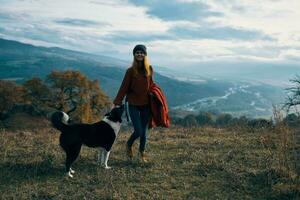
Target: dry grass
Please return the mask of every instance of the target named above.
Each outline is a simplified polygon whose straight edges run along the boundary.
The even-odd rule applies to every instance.
[[[122,130],[112,150],[109,164],[113,167],[110,171],[99,168],[96,164],[96,150],[83,147],[81,154],[73,166],[76,171],[75,178],[66,178],[64,172],[64,154],[58,145],[59,133],[54,129],[46,127],[38,131],[16,131],[12,132],[4,130],[0,131],[0,199],[295,199],[299,198],[299,171],[292,167],[288,168],[283,168],[278,160],[282,158],[278,155],[278,135],[271,131],[257,131],[253,133],[242,131],[208,128],[185,129],[181,128],[157,129],[149,131],[148,150],[147,155],[150,161],[147,165],[140,163],[137,156],[132,161],[128,161],[125,156],[124,145],[126,140],[129,136],[129,131]],[[135,150],[139,149],[136,143]]]

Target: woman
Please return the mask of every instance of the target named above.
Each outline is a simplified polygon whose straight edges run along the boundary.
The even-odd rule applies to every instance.
[[[148,93],[149,88],[152,81],[152,69],[148,62],[147,57],[147,51],[144,45],[139,44],[134,47],[133,52],[134,59],[131,67],[128,68],[122,82],[116,97],[113,103],[116,105],[121,105],[125,94],[128,101],[130,117],[134,128],[134,130],[126,144],[126,149],[127,155],[130,159],[133,157],[133,153],[132,146],[135,140],[139,137],[140,139],[140,144],[139,148],[140,156],[142,162],[147,162],[145,155],[145,148],[147,137],[147,132],[148,124],[150,117],[150,111]]]

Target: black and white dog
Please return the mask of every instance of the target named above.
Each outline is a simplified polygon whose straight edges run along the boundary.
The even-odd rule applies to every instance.
[[[124,105],[115,107],[108,113],[105,116],[101,121],[93,124],[68,124],[69,116],[65,113],[61,111],[56,112],[51,115],[51,121],[53,126],[61,132],[60,139],[60,145],[66,153],[66,162],[65,164],[67,175],[72,178],[75,171],[71,169],[71,164],[75,161],[79,154],[83,144],[89,147],[95,148],[99,148],[98,159],[98,164],[107,169],[111,168],[107,164],[111,148],[119,132],[122,120],[121,117],[124,110]]]

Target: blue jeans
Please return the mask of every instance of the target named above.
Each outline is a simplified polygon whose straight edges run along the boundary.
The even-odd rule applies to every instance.
[[[135,140],[139,137],[140,137],[140,142],[139,151],[142,152],[146,149],[145,148],[147,138],[147,134],[148,124],[150,117],[150,109],[148,105],[142,106],[129,105],[129,112],[130,116],[134,129],[134,131],[127,142],[127,144],[130,148],[132,146]]]

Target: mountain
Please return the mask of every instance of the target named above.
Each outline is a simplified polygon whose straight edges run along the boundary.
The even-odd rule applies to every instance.
[[[245,114],[251,116],[264,116],[271,114],[270,109],[273,103],[278,103],[283,101],[284,94],[281,88],[275,87],[270,85],[218,79],[208,78],[195,74],[192,75],[161,67],[153,66],[155,74],[153,78],[163,90],[165,94],[170,108],[177,110],[186,110],[198,113],[201,110],[208,110],[224,112],[229,112],[236,115]],[[7,79],[14,80],[21,83],[25,80],[35,76],[43,78],[53,70],[78,70],[90,79],[98,79],[101,87],[108,96],[113,99],[120,85],[126,69],[130,62],[117,59],[105,56],[96,55],[53,47],[53,48],[40,47],[9,40],[0,39],[0,79]]]
[[[90,79],[98,79],[101,87],[108,96],[112,98],[115,96],[120,85],[126,69],[126,67],[130,65],[130,62],[120,60],[104,56],[96,55],[74,51],[58,48],[50,48],[34,46],[29,44],[25,44],[15,41],[0,39],[0,79],[11,79],[21,83],[25,80],[35,76],[43,78],[53,70],[78,70],[84,74]],[[158,83],[165,93],[170,106],[174,106],[197,100],[197,99],[212,95],[221,95],[226,87],[218,87],[212,86],[208,83],[204,85],[197,85],[190,83],[172,79],[159,73],[154,73],[154,80]],[[156,69],[154,65],[154,72],[156,72]]]

